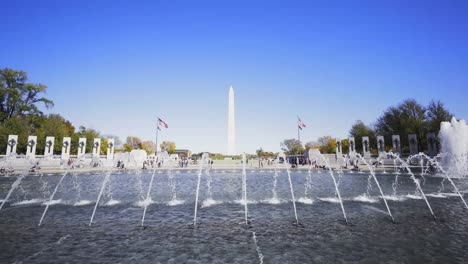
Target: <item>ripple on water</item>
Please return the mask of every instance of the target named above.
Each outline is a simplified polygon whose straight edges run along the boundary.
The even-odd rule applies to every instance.
[[[135,203],[135,205],[139,207],[143,207],[148,206],[154,203],[152,199],[150,197],[149,199],[141,200]]]
[[[325,202],[336,203],[340,203],[340,200],[338,198],[334,197],[325,197],[323,198],[317,198],[320,200]]]
[[[245,200],[243,199],[238,199],[240,200],[235,200],[234,203],[241,204],[241,205],[245,205]],[[254,200],[247,200],[247,204],[257,204],[258,202]]]
[[[378,198],[369,196],[365,194],[361,194],[361,195],[352,198],[353,201],[369,203],[375,203],[379,202],[379,200]]]
[[[92,201],[88,200],[81,200],[76,202],[72,205],[75,206],[82,206],[87,205],[92,203]]]
[[[117,200],[112,199],[110,200],[104,205],[108,206],[112,206],[120,204],[121,202]]]
[[[386,200],[395,201],[403,201],[407,200],[407,197],[405,196],[390,195],[386,195],[384,196]]]
[[[263,200],[262,202],[267,204],[271,204],[275,205],[280,204],[283,202],[277,198],[271,198],[269,199]]]
[[[202,206],[201,207],[203,208],[212,206],[217,205],[222,203],[222,201],[217,201],[213,199],[207,199],[202,202]]]
[[[185,201],[181,200],[180,200],[174,199],[176,200],[172,200],[167,203],[168,206],[175,206],[179,205],[184,204]]]
[[[456,193],[440,193],[441,195],[454,197],[455,196],[460,196]]]
[[[31,205],[29,204],[39,204],[43,202],[43,200],[41,199],[32,199],[30,200],[25,200],[13,203],[12,206]]]
[[[447,196],[442,194],[443,193],[432,193],[431,194],[427,194],[425,195],[429,197],[440,198],[447,198]]]
[[[423,197],[419,195],[409,194],[407,194],[406,197],[410,199],[423,199]]]
[[[314,200],[310,198],[304,197],[302,197],[298,199],[298,201],[299,203],[308,204],[310,205],[314,203]]]
[[[42,205],[50,205],[48,206],[52,205],[61,204],[65,203],[61,200],[63,199],[57,199],[59,200],[55,200],[44,202],[43,201]]]

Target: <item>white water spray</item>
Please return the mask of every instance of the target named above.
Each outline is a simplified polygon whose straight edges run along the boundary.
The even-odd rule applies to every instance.
[[[194,226],[196,226],[197,220],[197,214],[199,195],[199,191],[200,187],[201,179],[203,168],[204,163],[207,159],[209,157],[208,153],[204,153],[201,158],[200,161],[199,168],[197,185],[196,194],[195,204],[194,213]]]
[[[287,160],[285,156],[283,156],[284,160],[284,165],[287,171],[288,178],[290,189],[293,206],[296,223],[297,224],[299,224],[298,218],[297,214],[296,203],[293,186],[292,182],[291,175],[289,168],[289,165]]]
[[[0,206],[0,212],[1,210],[6,202],[7,202],[13,192],[20,184],[22,180],[25,176],[24,174],[20,176],[15,180],[6,196],[2,202]]]
[[[111,174],[111,170],[109,170],[105,175],[101,188],[96,201],[91,218],[90,219],[89,226],[91,226],[100,200],[107,183],[109,181]]]
[[[46,204],[46,206],[39,222],[38,226],[42,226],[41,225],[45,216],[52,201],[58,189],[66,175],[67,175],[68,171],[64,173],[60,179],[53,192],[49,199],[49,200]]]
[[[246,155],[244,152],[242,155],[242,161],[243,166],[242,170],[243,192],[244,205],[245,219],[245,224],[248,225],[248,212],[247,189],[247,185],[246,180],[247,176],[246,169]]]
[[[335,188],[336,194],[338,197],[342,211],[345,222],[348,223],[347,217],[346,214],[342,200],[338,187],[336,180],[334,176],[333,171],[330,166],[327,159],[317,150],[315,149],[313,150],[309,150],[309,157],[316,156],[320,157],[325,163],[326,167],[328,168],[329,174],[331,177],[333,181]]]
[[[375,175],[375,173],[373,169],[362,156],[356,153],[356,157],[364,162],[364,163],[368,168],[370,172],[370,173],[374,180],[380,192],[382,198],[384,202],[387,209],[388,213],[391,218],[392,222],[395,222],[392,214],[387,202],[385,198],[385,196]]]

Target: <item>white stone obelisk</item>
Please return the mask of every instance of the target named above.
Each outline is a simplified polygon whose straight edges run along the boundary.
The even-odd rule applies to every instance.
[[[232,85],[229,90],[229,96],[228,125],[228,155],[234,155],[236,154],[235,145],[235,116],[234,95],[234,91]]]

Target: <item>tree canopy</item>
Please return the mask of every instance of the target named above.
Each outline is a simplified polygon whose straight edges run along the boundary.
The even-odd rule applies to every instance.
[[[175,151],[175,147],[176,149],[175,143],[171,141],[163,141],[160,145],[161,151],[167,151],[169,154],[173,154]]]
[[[438,133],[440,129],[440,123],[444,121],[450,121],[453,115],[448,111],[440,101],[431,101],[429,105],[426,107],[418,103],[413,99],[407,99],[397,106],[393,106],[387,109],[377,121],[375,125],[376,133],[384,136],[385,142],[389,142],[387,148],[389,149],[392,135],[400,135],[401,140],[402,152],[408,152],[408,134],[416,134],[420,151],[426,150],[427,146],[426,134],[431,132]],[[376,145],[371,142],[371,146]]]
[[[373,149],[376,143],[376,136],[374,131],[371,127],[366,125],[360,120],[359,120],[354,123],[349,132],[349,136],[355,138],[355,147],[356,151],[361,152],[362,152],[363,148],[362,143],[362,137],[367,136],[369,137],[370,144],[371,150]]]
[[[291,155],[296,155],[303,154],[304,152],[304,148],[299,140],[295,139],[285,139],[281,144],[281,148],[286,154]]]
[[[45,85],[28,83],[28,79],[27,74],[23,71],[18,71],[7,68],[0,69],[0,124],[10,118],[31,115],[37,115],[42,116],[43,112],[39,110],[39,105],[42,104],[48,109],[54,105],[52,101],[42,96],[48,88]]]

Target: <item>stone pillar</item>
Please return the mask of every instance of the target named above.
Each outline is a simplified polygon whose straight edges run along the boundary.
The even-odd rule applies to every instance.
[[[100,155],[101,139],[99,138],[94,138],[92,153],[93,157],[99,157]]]
[[[355,155],[356,151],[355,137],[354,139],[354,137],[350,137],[348,138],[349,148],[349,155],[350,157]]]
[[[395,154],[401,154],[401,145],[400,136],[398,135],[392,135],[392,147],[393,145],[392,152]]]
[[[86,151],[86,138],[79,138],[78,147],[77,156],[78,158],[84,155],[85,155]]]
[[[53,137],[46,137],[44,152],[44,157],[51,157],[53,156],[53,152],[55,143],[55,138]]]
[[[18,136],[16,135],[9,135],[8,137],[6,153],[7,156],[12,154],[16,154],[16,152],[18,141]]]
[[[378,154],[380,155],[385,153],[385,141],[383,136],[377,136],[377,146]]]
[[[413,155],[418,154],[418,146],[417,135],[415,134],[410,134],[408,135],[409,143],[410,155]]]
[[[71,140],[71,138],[69,137],[64,137],[63,140],[62,146],[61,159],[64,160],[68,160],[70,156]]]
[[[343,159],[342,152],[342,143],[340,138],[336,138],[336,158],[337,162],[339,162]]]
[[[366,137],[362,137],[363,154],[363,157],[366,158],[370,158],[370,144],[369,137],[365,136]]]
[[[107,150],[107,160],[113,160],[114,154],[114,139],[112,138],[113,139],[108,139]]]
[[[438,154],[437,141],[435,134],[436,133],[429,133],[426,135],[428,147],[428,155],[431,156],[435,156]]]
[[[31,158],[29,159],[33,159],[35,158],[37,142],[37,136],[28,136],[27,146],[26,151],[26,157]]]
[[[336,140],[336,155],[339,156],[337,155],[341,156],[343,152],[343,146],[341,144],[341,139],[338,138],[334,140]]]

